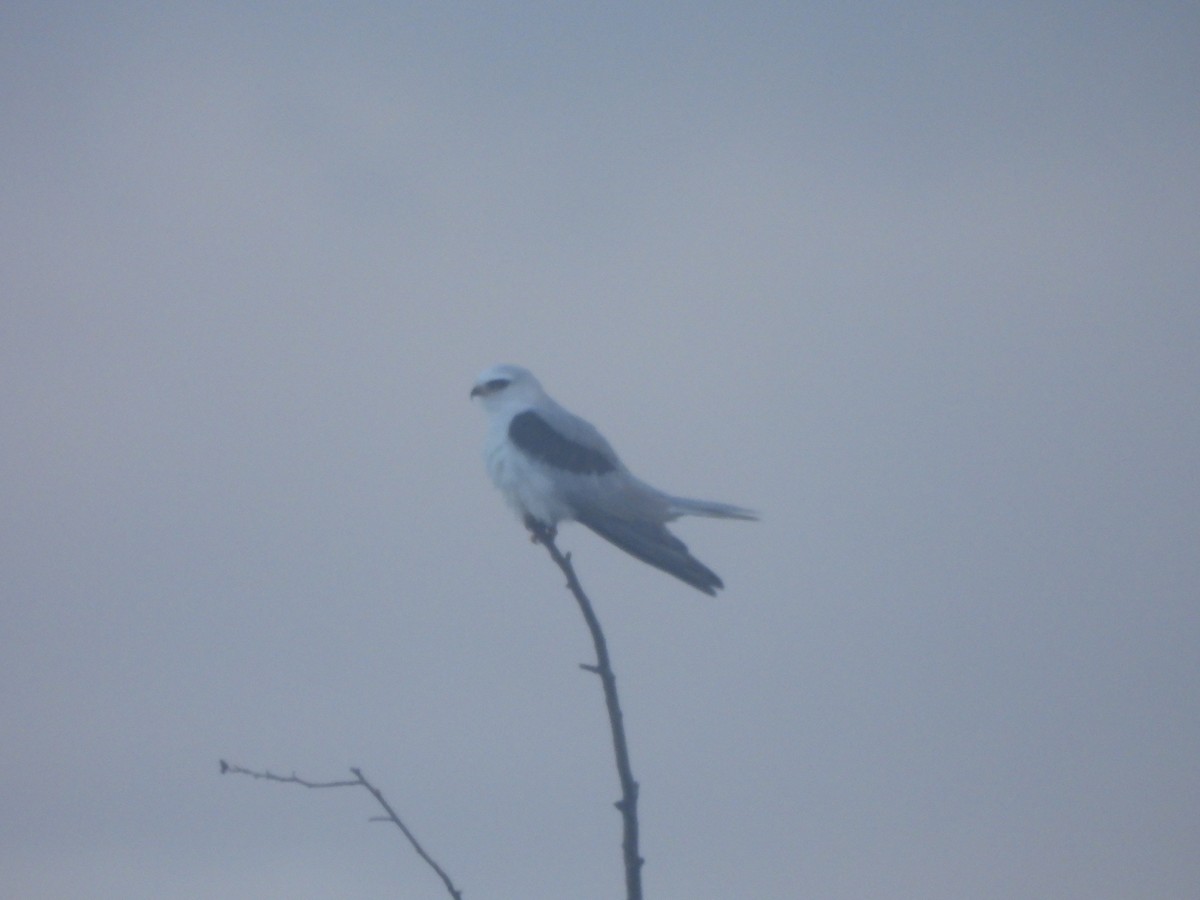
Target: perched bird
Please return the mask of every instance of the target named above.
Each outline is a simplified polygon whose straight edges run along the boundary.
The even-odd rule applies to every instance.
[[[547,395],[536,378],[526,369],[511,365],[498,365],[480,374],[469,395],[480,399],[490,419],[485,448],[486,467],[494,483],[529,528],[539,524],[553,532],[560,521],[575,520],[633,556],[672,575],[710,596],[724,586],[720,578],[690,554],[685,544],[665,528],[665,523],[684,515],[751,520],[758,518],[754,512],[727,504],[676,497],[656,489],[632,475],[603,436],[591,424],[567,411]]]

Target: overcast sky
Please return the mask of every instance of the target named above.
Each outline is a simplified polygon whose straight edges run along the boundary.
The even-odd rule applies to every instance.
[[[1195,898],[1200,873],[1200,12],[1186,4],[288,4],[267,13],[239,4],[5,4],[0,13],[0,511],[0,895],[23,899],[444,897],[443,887],[358,791],[312,791],[217,774],[217,759],[329,780],[361,765],[469,898],[609,900],[621,894],[618,789],[588,634],[557,572],[505,507],[482,470],[483,414],[467,400],[474,376],[495,361],[528,365],[558,400],[600,426],[636,474],[669,491],[759,508],[762,522],[684,521],[676,530],[729,587],[712,600],[572,526],[561,532],[609,635],[641,797],[646,894],[653,898]]]

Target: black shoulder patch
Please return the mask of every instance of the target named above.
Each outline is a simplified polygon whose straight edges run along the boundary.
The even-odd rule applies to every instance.
[[[524,452],[554,467],[578,474],[603,474],[616,470],[613,462],[600,452],[577,443],[563,436],[552,428],[542,417],[532,410],[527,410],[513,417],[508,428],[509,438]]]

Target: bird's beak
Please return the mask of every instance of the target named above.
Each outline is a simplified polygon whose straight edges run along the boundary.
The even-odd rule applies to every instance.
[[[477,396],[481,396],[484,394],[484,390],[482,386],[477,385],[472,388],[470,392],[469,398],[472,399]]]

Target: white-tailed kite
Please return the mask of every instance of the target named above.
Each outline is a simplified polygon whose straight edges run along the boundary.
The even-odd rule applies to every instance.
[[[548,396],[531,372],[513,365],[498,365],[480,374],[469,395],[480,398],[490,418],[485,448],[486,467],[493,481],[528,527],[536,521],[552,531],[560,521],[577,520],[624,551],[712,596],[724,585],[719,577],[689,554],[686,545],[665,528],[665,523],[684,515],[752,520],[758,517],[751,511],[727,504],[676,497],[659,491],[632,475],[605,439],[591,424],[567,411]]]

